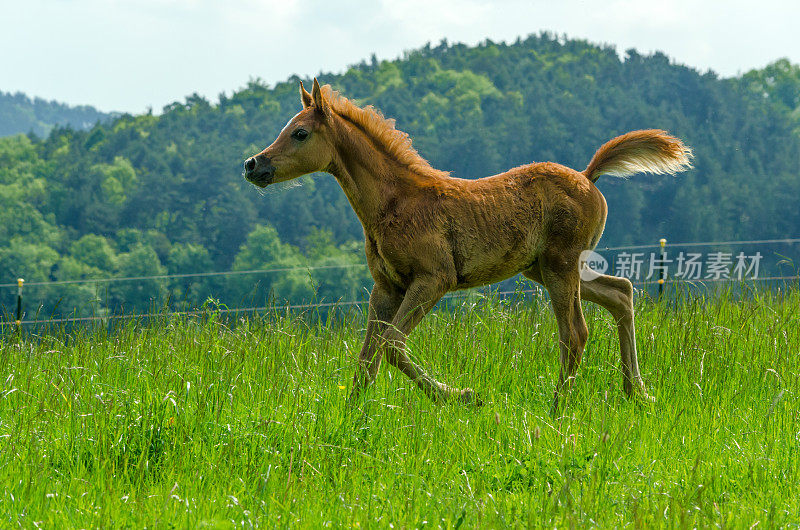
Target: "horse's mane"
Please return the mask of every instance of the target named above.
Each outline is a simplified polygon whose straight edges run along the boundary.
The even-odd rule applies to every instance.
[[[426,176],[440,177],[449,175],[450,173],[433,168],[413,147],[411,139],[408,134],[395,128],[395,120],[386,118],[376,109],[371,104],[362,108],[357,106],[351,101],[334,90],[328,85],[323,85],[321,89],[324,97],[332,111],[356,126],[398,162],[413,171]]]

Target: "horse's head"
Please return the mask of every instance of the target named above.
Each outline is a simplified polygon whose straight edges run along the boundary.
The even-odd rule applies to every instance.
[[[330,133],[329,120],[330,110],[315,77],[311,94],[300,83],[300,93],[303,110],[293,117],[283,129],[273,143],[257,155],[247,159],[244,163],[244,175],[247,180],[260,187],[265,187],[270,184],[290,180],[309,173],[325,170],[331,163],[333,156],[333,150],[329,137]]]

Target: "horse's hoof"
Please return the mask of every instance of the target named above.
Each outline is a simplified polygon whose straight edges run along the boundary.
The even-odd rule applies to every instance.
[[[656,399],[652,396],[648,394],[645,390],[641,390],[630,394],[628,397],[630,400],[636,403],[646,404],[655,403]]]
[[[485,404],[483,402],[472,389],[466,388],[461,390],[459,396],[459,401],[466,405],[471,405],[477,407],[481,407]]]

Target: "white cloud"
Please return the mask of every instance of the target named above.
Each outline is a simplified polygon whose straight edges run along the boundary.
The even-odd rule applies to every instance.
[[[490,2],[471,0],[342,0],[336,3],[319,0],[130,0],[31,0],[4,4],[0,27],[0,90],[14,90],[73,103],[89,103],[106,110],[116,109],[140,112],[150,105],[157,109],[194,91],[212,98],[243,85],[252,76],[275,82],[292,74],[311,75],[324,71],[338,71],[375,53],[379,58],[393,58],[428,41],[437,42],[442,38],[474,44],[485,39],[508,40],[545,30],[598,42],[615,44],[620,52],[633,46],[645,53],[660,49],[677,60],[704,70],[710,67],[726,76],[762,65],[784,55],[800,63],[800,39],[796,38],[800,15],[794,0],[763,0],[756,4],[743,0],[719,1],[661,0],[657,3],[634,0],[583,1],[565,0],[560,2],[509,0]]]
[[[493,11],[491,3],[471,0],[441,0],[437,2],[431,2],[427,0],[410,0],[403,2],[399,2],[392,0],[380,0],[381,9],[389,24],[397,26],[397,31],[413,39],[429,40],[434,36],[445,36],[451,33],[459,33],[465,30],[479,29],[481,24]]]

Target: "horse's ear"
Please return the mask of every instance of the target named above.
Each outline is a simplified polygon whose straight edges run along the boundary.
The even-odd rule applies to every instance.
[[[302,81],[300,81],[299,92],[300,92],[302,105],[304,109],[309,107],[313,104],[313,100],[312,96],[304,87]]]
[[[313,104],[318,111],[323,113],[327,113],[327,103],[324,98],[321,91],[320,86],[316,78],[314,78],[313,83],[312,92],[312,96]]]

